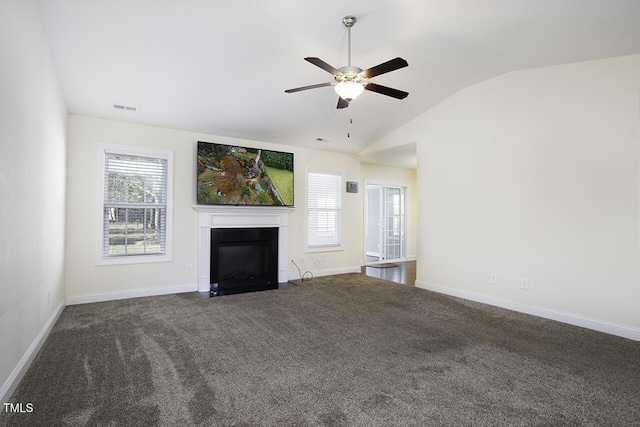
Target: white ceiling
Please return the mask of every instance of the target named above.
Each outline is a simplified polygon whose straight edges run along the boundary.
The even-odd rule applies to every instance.
[[[344,152],[356,154],[462,88],[506,72],[521,69],[623,55],[640,52],[640,0],[326,0],[313,2],[296,0],[37,0],[70,113],[219,135]],[[352,31],[352,64],[365,69],[398,56],[408,60],[409,67],[373,78],[373,82],[410,92],[408,99],[399,100],[367,91],[344,110],[336,110],[337,95],[328,87],[285,95],[284,89],[331,81],[332,76],[302,59],[308,56],[318,57],[338,68],[347,64],[347,39],[342,17],[353,13],[358,20]],[[115,110],[113,103],[137,107],[137,112]],[[384,162],[387,155],[369,155],[370,161]],[[316,142],[317,137],[327,138],[329,142]]]

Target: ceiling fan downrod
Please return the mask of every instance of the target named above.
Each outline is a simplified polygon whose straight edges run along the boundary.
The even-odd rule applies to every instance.
[[[348,30],[348,66],[351,67],[351,27],[355,26],[356,21],[356,17],[352,15],[348,15],[343,18],[342,21],[345,26]]]

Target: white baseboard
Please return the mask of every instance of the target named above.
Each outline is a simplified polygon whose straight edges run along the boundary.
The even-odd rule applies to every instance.
[[[0,402],[8,402],[11,396],[20,382],[36,356],[63,310],[66,302],[62,300],[55,309],[52,314],[25,353],[19,362],[0,389]]]
[[[339,274],[354,273],[361,273],[361,266],[352,266],[350,267],[337,268],[329,269],[323,269],[314,273],[314,275],[318,277],[322,276],[326,276]]]
[[[524,304],[458,289],[433,284],[417,280],[415,284],[416,287],[444,294],[491,305],[515,311],[590,329],[626,338],[640,342],[640,329],[599,320],[587,318],[577,315]]]
[[[361,273],[361,266],[350,266],[352,267],[347,267],[328,269],[324,269],[320,270],[312,271],[313,276],[316,277],[326,276],[339,274],[352,273]],[[290,269],[288,276],[290,280],[297,280],[301,278],[297,273],[297,269],[294,274]],[[304,279],[308,278],[308,274]],[[304,274],[304,270],[302,273]]]
[[[136,289],[125,291],[95,294],[70,296],[66,297],[66,304],[71,305],[109,301],[133,298],[163,295],[190,292],[194,292],[198,290],[198,287],[196,283],[192,284],[182,285],[170,287],[154,288]]]

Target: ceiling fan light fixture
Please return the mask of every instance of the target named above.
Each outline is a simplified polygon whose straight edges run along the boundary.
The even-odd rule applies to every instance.
[[[351,64],[351,29],[356,21],[355,16],[348,15],[344,17],[342,22],[347,29],[348,35],[348,62],[347,66],[336,68],[317,57],[304,57],[306,61],[324,70],[333,75],[335,82],[329,82],[288,89],[284,93],[291,93],[328,86],[333,86],[335,91],[339,96],[336,108],[341,109],[347,108],[350,102],[356,98],[365,90],[391,97],[398,99],[405,99],[410,93],[369,82],[370,79],[379,75],[400,69],[408,66],[407,61],[399,57],[393,59],[364,70]]]
[[[334,86],[335,92],[343,99],[349,102],[357,98],[364,90],[364,86],[358,82],[352,81],[346,80],[348,81],[343,81]]]

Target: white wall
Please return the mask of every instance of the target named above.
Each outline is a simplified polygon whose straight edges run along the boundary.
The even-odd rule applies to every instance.
[[[363,193],[346,193],[346,181],[361,182],[360,162],[356,156],[327,151],[303,149],[293,149],[289,147],[284,151],[295,151],[295,199],[296,209],[294,213],[290,215],[289,230],[289,255],[300,267],[304,271],[309,270],[315,275],[334,274],[355,271],[359,271],[364,259],[362,217],[363,219]],[[344,250],[329,252],[305,252],[305,216],[306,196],[305,171],[307,167],[311,168],[340,170],[343,174],[342,193],[342,244]],[[297,273],[297,269],[290,264],[289,271]]]
[[[289,216],[289,256],[299,263],[304,258],[306,268],[317,274],[357,270],[362,258],[362,195],[343,194],[344,222],[344,252],[304,253],[305,219],[305,166],[343,170],[345,181],[360,181],[360,168],[358,159],[354,156],[216,136],[70,115],[69,120],[68,162],[66,289],[67,297],[81,302],[86,296],[111,298],[116,293],[129,297],[132,291],[157,293],[196,289],[198,233],[197,215],[195,210],[196,144],[197,140],[295,152],[295,209]],[[110,266],[96,266],[94,260],[96,217],[97,146],[100,143],[153,147],[174,150],[173,262]],[[194,265],[191,273],[186,272],[186,264]],[[290,264],[289,273],[298,271]]]
[[[0,401],[6,401],[37,348],[38,344],[63,307],[64,291],[63,277],[65,192],[66,112],[35,4],[29,0],[0,1],[0,127],[0,372]]]
[[[362,183],[363,191],[366,189],[366,184],[382,184],[400,186],[406,187],[407,213],[407,246],[406,253],[408,259],[416,259],[418,255],[418,241],[417,237],[418,223],[417,192],[418,188],[417,179],[417,169],[376,165],[377,164],[362,163],[361,169],[363,184]]]
[[[418,234],[421,248],[418,263],[418,280],[422,286],[496,303],[635,338],[640,340],[640,286],[639,193],[640,55],[628,56],[510,73],[462,90],[388,137],[389,141],[417,141],[420,186],[418,206],[421,222]],[[520,280],[528,277],[530,290],[520,290]],[[489,284],[489,272],[497,273],[497,284]]]

